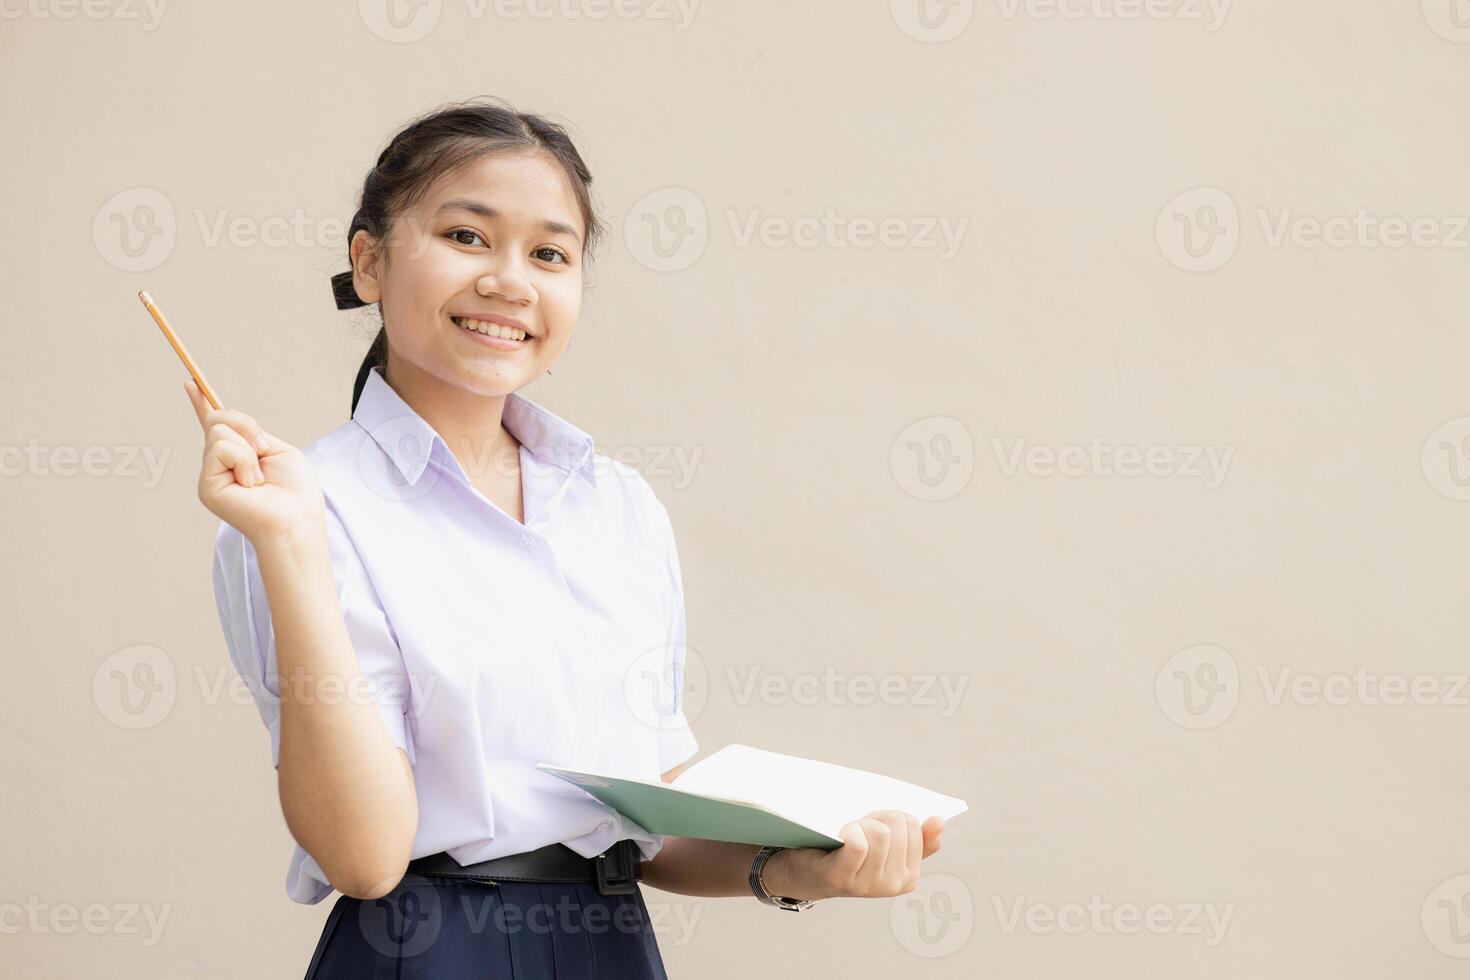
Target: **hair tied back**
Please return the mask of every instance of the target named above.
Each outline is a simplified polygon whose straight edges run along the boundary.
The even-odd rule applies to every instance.
[[[332,275],[331,280],[335,302],[338,309],[350,309],[368,305],[358,295],[355,289],[352,270]]]

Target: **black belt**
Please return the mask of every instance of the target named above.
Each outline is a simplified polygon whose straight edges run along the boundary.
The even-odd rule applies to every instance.
[[[423,875],[478,880],[557,882],[595,882],[602,895],[631,894],[637,892],[637,881],[643,877],[641,852],[634,840],[622,839],[594,858],[586,858],[561,843],[554,843],[526,852],[494,858],[464,866],[444,851],[411,860],[407,867],[407,873]]]

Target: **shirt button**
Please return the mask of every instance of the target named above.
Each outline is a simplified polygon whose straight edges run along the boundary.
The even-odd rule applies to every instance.
[[[605,831],[612,829],[613,824],[611,820],[604,820],[598,826],[598,830]]]
[[[535,543],[533,537],[528,534],[523,534],[520,539],[519,545],[522,550],[528,552],[534,549]]]

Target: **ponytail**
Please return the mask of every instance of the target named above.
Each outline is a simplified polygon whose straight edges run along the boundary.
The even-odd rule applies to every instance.
[[[376,366],[381,370],[386,368],[387,356],[387,338],[385,326],[380,328],[362,362],[355,379],[350,412],[355,413],[358,402],[366,384],[371,369]]]

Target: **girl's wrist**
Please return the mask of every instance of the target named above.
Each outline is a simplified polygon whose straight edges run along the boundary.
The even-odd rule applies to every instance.
[[[790,848],[776,852],[767,859],[762,869],[761,878],[768,894],[799,900],[815,900],[830,897],[813,884],[803,870],[806,848]]]
[[[318,517],[308,518],[257,535],[250,540],[258,555],[265,553],[277,553],[293,557],[305,552],[314,554],[320,550],[321,546],[328,543],[324,514]]]

